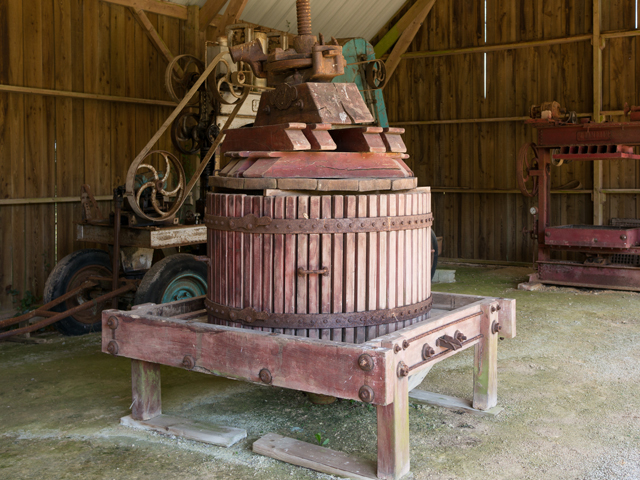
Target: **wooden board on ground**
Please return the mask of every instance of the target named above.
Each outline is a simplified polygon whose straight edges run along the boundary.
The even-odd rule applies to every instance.
[[[430,392],[415,389],[409,392],[409,399],[411,402],[424,404],[433,405],[454,410],[463,410],[467,413],[471,413],[477,415],[484,415],[495,416],[502,412],[503,408],[499,406],[493,407],[487,410],[482,410],[474,409],[470,401],[456,397]]]
[[[130,415],[121,418],[121,425],[144,430],[148,430],[163,434],[173,435],[188,439],[225,447],[230,447],[247,436],[246,430],[230,427],[195,422],[187,419],[166,415],[160,415],[148,420],[139,421],[133,419]]]
[[[308,468],[324,473],[357,479],[377,479],[375,462],[362,459],[326,448],[279,435],[271,433],[262,437],[253,444],[253,452],[296,465]]]

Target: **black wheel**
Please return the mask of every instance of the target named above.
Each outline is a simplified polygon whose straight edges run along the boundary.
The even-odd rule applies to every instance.
[[[47,303],[78,287],[91,276],[111,277],[111,262],[109,254],[105,250],[93,249],[85,249],[73,253],[63,258],[55,267],[46,281],[44,292],[44,302]],[[60,321],[55,324],[58,331],[65,335],[80,335],[101,330],[101,313],[103,309],[109,308],[111,300],[108,300]],[[99,285],[90,289],[86,289],[82,291],[53,308],[52,311],[62,312],[96,298],[110,291],[104,289]]]
[[[432,261],[431,270],[431,279],[433,279],[436,271],[438,260],[438,255],[439,257],[437,238],[435,233],[433,229],[431,231],[431,239],[432,253],[431,257]]]
[[[206,294],[207,288],[207,268],[205,263],[196,260],[194,256],[187,254],[177,254],[165,258],[154,265],[144,276],[135,296],[135,304],[152,303],[160,304],[194,297]]]

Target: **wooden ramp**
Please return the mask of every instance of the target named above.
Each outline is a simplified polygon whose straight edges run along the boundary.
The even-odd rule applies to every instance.
[[[135,420],[130,416],[122,417],[120,423],[122,425],[144,430],[148,430],[163,434],[179,436],[179,437],[211,444],[219,446],[229,447],[243,439],[247,436],[246,430],[235,428],[210,424],[203,424],[182,418],[165,415],[159,415],[148,420]]]
[[[377,479],[375,461],[368,461],[323,447],[271,433],[262,437],[253,444],[253,451],[260,454],[276,459],[324,473],[350,478],[366,480]]]
[[[503,407],[497,406],[491,408],[487,410],[480,410],[472,407],[472,402],[468,400],[436,393],[418,390],[413,390],[409,392],[409,398],[410,402],[432,405],[455,410],[463,410],[467,413],[471,413],[476,415],[495,416],[503,410]]]

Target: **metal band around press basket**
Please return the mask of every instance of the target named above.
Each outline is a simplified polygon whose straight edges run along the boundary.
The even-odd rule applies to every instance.
[[[250,307],[242,309],[225,306],[205,299],[205,306],[208,314],[216,318],[242,324],[246,326],[266,328],[289,328],[296,329],[319,328],[323,329],[330,328],[347,328],[388,324],[411,319],[429,312],[432,306],[432,297],[430,296],[424,301],[406,306],[397,307],[392,309],[376,310],[360,312],[304,314],[294,313],[272,313],[264,311],[257,311]]]
[[[403,231],[424,228],[432,225],[433,217],[431,213],[414,215],[355,218],[301,219],[274,219],[268,216],[258,217],[252,214],[248,214],[243,217],[230,217],[206,215],[204,221],[208,229],[224,231],[265,234],[328,234]]]

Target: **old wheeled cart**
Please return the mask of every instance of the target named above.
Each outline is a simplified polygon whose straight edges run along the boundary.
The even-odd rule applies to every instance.
[[[180,247],[203,245],[206,241],[206,228],[203,224],[160,226],[151,225],[139,226],[114,226],[113,221],[86,218],[75,227],[77,240],[110,246],[111,252],[96,248],[78,250],[60,260],[49,276],[45,285],[44,298],[45,304],[26,314],[0,322],[0,328],[18,324],[20,328],[0,332],[0,339],[32,332],[53,324],[64,335],[79,335],[100,330],[102,311],[107,308],[128,308],[132,305],[151,302],[162,303],[200,296],[206,292],[207,283],[207,268],[195,255],[177,252]],[[35,317],[44,317],[35,323],[29,323]],[[85,184],[82,191],[91,192]]]
[[[309,0],[297,0],[298,33],[289,49],[284,43],[269,52],[259,39],[230,47],[232,61],[252,67],[217,82],[233,85],[241,102],[251,88],[238,80],[253,76],[267,79],[253,127],[223,130],[221,171],[210,179],[204,220],[207,230],[208,283],[206,296],[160,305],[139,305],[131,311],[109,310],[103,312],[102,351],[132,359],[132,413],[121,423],[228,446],[246,435],[245,431],[227,426],[208,430],[190,425],[188,420],[162,415],[160,365],[372,404],[378,409],[378,465],[271,433],[254,442],[253,451],[321,471],[357,478],[399,479],[409,472],[409,390],[420,383],[433,364],[474,346],[473,408],[486,411],[497,403],[497,338],[515,336],[515,300],[431,293],[431,195],[429,187],[417,188],[417,180],[408,166],[402,129],[373,126],[374,119],[355,84],[330,82],[344,73],[345,61],[339,41],[312,36]],[[377,61],[370,68],[383,73],[383,66]]]

